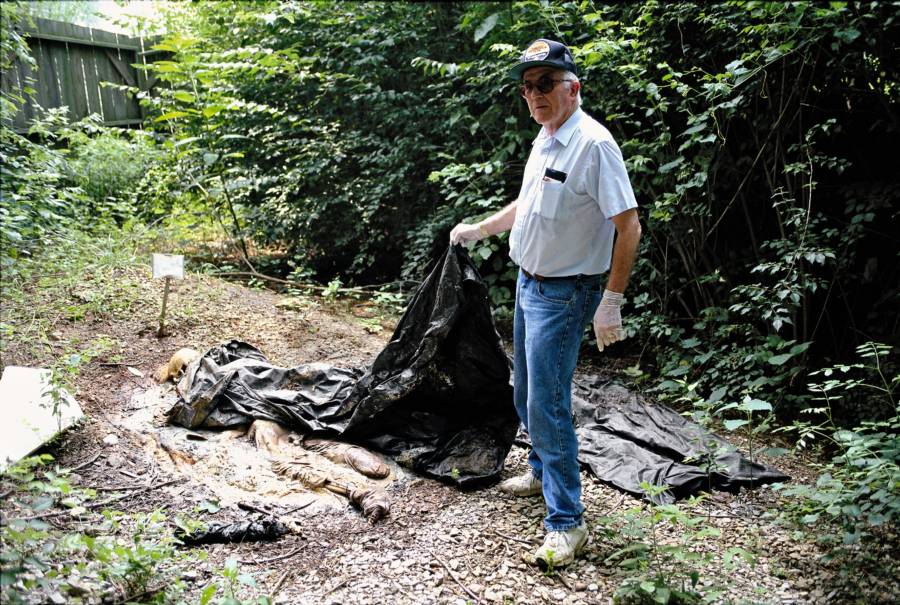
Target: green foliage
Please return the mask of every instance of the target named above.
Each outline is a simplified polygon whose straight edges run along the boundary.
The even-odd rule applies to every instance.
[[[107,229],[86,233],[71,229],[45,235],[40,254],[19,259],[4,275],[2,284],[3,310],[0,326],[0,350],[7,351],[20,347],[38,359],[45,359],[48,352],[56,348],[54,331],[63,325],[104,317],[123,317],[132,314],[144,295],[147,286],[146,257],[138,254],[157,233],[137,226],[122,229]],[[97,334],[98,339],[84,347],[79,342],[61,343],[62,348],[51,363],[60,378],[76,376],[78,367],[114,345]]]
[[[233,226],[233,235],[286,250],[298,269],[326,281],[363,282],[416,277],[445,249],[447,232],[457,221],[483,218],[515,198],[536,127],[506,72],[526,43],[540,35],[562,39],[574,50],[584,88],[584,109],[609,127],[622,147],[640,205],[645,232],[625,314],[628,333],[652,345],[645,363],[664,378],[663,395],[674,400],[684,395],[679,380],[705,395],[725,386],[729,402],[749,397],[771,402],[774,412],[790,417],[802,408],[805,395],[792,388],[816,358],[847,358],[862,332],[886,338],[900,307],[892,270],[898,184],[888,158],[879,152],[897,135],[898,65],[891,45],[900,23],[891,3],[660,3],[653,0],[600,6],[584,2],[547,3],[531,0],[509,4],[281,3],[201,3],[191,21],[157,47],[172,55],[152,68],[171,87],[145,100],[185,170]],[[489,285],[494,306],[511,308],[513,271],[503,238],[494,238],[471,248]]]
[[[101,231],[112,226],[118,227],[135,218],[146,220],[154,218],[159,211],[172,208],[160,203],[158,192],[166,181],[159,178],[157,167],[166,164],[151,138],[142,132],[105,128],[99,125],[97,115],[73,124],[67,124],[66,110],[62,108],[44,111],[30,126],[27,137],[17,134],[4,125],[0,125],[0,158],[5,166],[0,176],[0,196],[4,202],[0,208],[0,262],[5,271],[14,274],[19,271],[17,260],[42,252],[46,244],[73,229],[86,234],[94,230]],[[141,191],[142,184],[155,177],[156,184]]]
[[[151,137],[143,131],[123,131],[93,127],[90,121],[84,120],[87,126],[74,130],[66,137],[70,151],[66,163],[67,178],[81,189],[88,197],[90,204],[86,211],[93,220],[114,219],[118,224],[140,213],[133,205],[133,192],[149,170],[161,162],[161,150],[157,149]]]
[[[35,121],[30,130],[32,135],[40,138],[42,142],[36,143],[0,124],[0,161],[4,165],[0,175],[0,199],[4,200],[0,208],[0,263],[4,272],[14,270],[14,263],[20,255],[27,254],[53,232],[74,224],[78,217],[77,210],[86,198],[82,190],[66,180],[66,159],[63,152],[50,146],[57,140],[57,131],[65,124],[65,111],[50,110],[40,119]]]
[[[206,557],[204,552],[181,549],[166,516],[159,510],[128,515],[106,509],[100,514],[90,512],[87,507],[97,496],[94,490],[77,487],[71,483],[72,473],[67,469],[49,466],[53,458],[47,454],[25,459],[9,468],[2,477],[8,500],[4,503],[7,516],[0,531],[3,547],[0,575],[0,595],[5,603],[33,603],[64,599],[94,599],[161,604],[189,602],[181,576],[184,569],[194,567]],[[271,599],[265,595],[243,600],[238,592],[257,592],[255,578],[239,571],[235,560],[229,560],[220,574],[220,579],[203,588],[199,602],[221,605],[271,605]],[[60,529],[41,518],[61,506],[67,508],[67,515],[86,522],[74,531]],[[198,528],[202,522],[178,517],[175,523],[183,528]]]
[[[889,346],[870,342],[857,348],[860,362],[823,369],[810,374],[825,380],[807,385],[814,396],[814,406],[803,411],[814,420],[798,420],[790,427],[781,429],[796,434],[798,447],[802,448],[821,441],[825,452],[832,452],[831,461],[820,465],[821,474],[814,485],[784,485],[779,488],[789,499],[788,516],[804,525],[815,526],[817,540],[830,545],[850,545],[872,536],[880,527],[888,527],[900,517],[900,409],[896,395],[900,380],[896,364],[891,361]],[[855,391],[864,391],[875,409],[890,410],[890,416],[882,420],[864,422],[851,430],[838,428],[832,416],[835,401],[848,396]]]
[[[237,236],[248,230],[262,243],[289,247],[289,257],[301,258],[323,278],[375,280],[397,277],[407,249],[406,232],[435,208],[434,187],[428,182],[445,128],[439,106],[424,101],[429,86],[410,65],[411,60],[428,48],[439,54],[456,45],[451,34],[461,8],[453,5],[341,4],[266,4],[211,3],[198,8],[196,21],[187,30],[163,40],[158,48],[173,53],[172,61],[158,62],[153,69],[173,87],[158,100],[146,100],[157,111],[159,128],[171,129],[177,149],[204,179],[219,175],[227,185],[208,190],[215,195],[227,193],[240,221],[233,220]],[[434,238],[420,244],[431,249]]]
[[[606,558],[607,563],[614,564],[622,581],[613,596],[614,602],[625,604],[668,605],[713,602],[720,598],[724,592],[721,587],[707,586],[701,594],[699,583],[701,570],[713,561],[713,554],[701,548],[704,540],[717,537],[720,533],[718,529],[709,526],[705,516],[692,514],[692,510],[702,502],[702,498],[692,498],[681,504],[649,504],[646,511],[639,507],[632,508],[621,515],[624,525],[617,531],[607,529],[610,538],[625,543]],[[723,562],[727,570],[731,570],[741,561],[754,565],[755,557],[745,549],[733,548],[726,552]],[[655,498],[666,490],[666,486],[654,486],[644,481],[640,486],[650,499]],[[663,540],[664,529],[674,530],[679,539],[674,543]],[[609,524],[615,520],[606,518],[600,521]]]
[[[95,492],[72,486],[69,481],[70,471],[60,468],[44,469],[53,458],[44,455],[26,459],[9,469],[7,476],[13,483],[13,502],[18,511],[37,513],[23,516],[15,512],[1,530],[3,541],[3,580],[0,584],[5,603],[30,603],[46,595],[103,593],[120,595],[125,599],[141,598],[153,603],[168,603],[182,592],[183,584],[172,576],[177,570],[172,565],[194,559],[175,550],[175,540],[160,511],[129,516],[107,511],[90,533],[64,533],[40,518],[41,512],[60,505],[68,508],[68,515],[81,516],[88,513],[84,505],[95,497]]]

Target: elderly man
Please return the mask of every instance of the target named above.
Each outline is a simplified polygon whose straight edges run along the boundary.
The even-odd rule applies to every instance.
[[[588,543],[588,531],[583,520],[577,442],[571,415],[571,384],[585,324],[592,318],[599,350],[623,338],[620,308],[638,246],[641,230],[633,194],[620,150],[608,130],[581,110],[580,83],[570,49],[555,40],[538,39],[529,46],[509,75],[518,80],[533,119],[542,126],[530,153],[518,199],[478,224],[459,224],[450,232],[451,245],[478,240],[510,229],[510,256],[520,267],[516,289],[514,321],[514,399],[517,412],[531,439],[530,472],[501,483],[500,490],[518,496],[543,495],[547,509],[545,540],[534,556],[534,562],[544,568],[569,565]],[[609,276],[601,298],[601,276],[609,270]]]

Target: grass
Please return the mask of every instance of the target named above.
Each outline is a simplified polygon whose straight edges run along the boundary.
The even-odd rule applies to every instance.
[[[5,270],[0,293],[0,350],[5,359],[29,358],[31,362],[50,364],[68,349],[81,346],[80,337],[71,342],[63,342],[57,329],[105,318],[117,318],[126,316],[145,300],[150,281],[146,259],[138,255],[156,235],[146,230],[124,231],[111,228],[100,233],[63,232],[42,243],[41,248],[32,255],[21,255]]]

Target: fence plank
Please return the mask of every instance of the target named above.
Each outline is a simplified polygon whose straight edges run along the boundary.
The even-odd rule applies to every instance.
[[[118,99],[112,89],[101,85],[101,82],[109,80],[108,68],[108,59],[105,54],[105,47],[95,47],[92,54],[95,73],[94,77],[93,86],[97,90],[103,105],[103,115],[104,123],[116,120],[117,116],[116,106]],[[101,42],[105,39],[108,32],[104,32],[100,30],[91,29],[90,33]]]
[[[0,90],[5,97],[10,97],[25,98],[23,90],[24,85],[19,70],[15,69],[11,69],[4,72],[0,76]],[[24,127],[24,118],[21,111],[14,116],[3,115],[3,122],[15,129]]]
[[[134,39],[124,36],[121,42],[103,37],[95,39],[91,33],[92,28],[73,25],[57,21],[40,18],[33,19],[35,28],[27,27],[23,28],[29,37],[51,41],[83,44],[91,46],[99,46],[113,48],[117,48],[121,45],[131,46],[135,51],[140,46],[134,43]],[[61,25],[70,25],[70,27],[61,27]]]
[[[36,93],[21,106],[15,116],[3,116],[4,121],[19,132],[24,132],[36,116],[38,104],[46,109],[68,105],[70,120],[77,120],[93,113],[100,114],[104,122],[111,125],[139,125],[146,112],[135,97],[115,88],[101,87],[99,83],[106,81],[149,91],[153,84],[144,72],[132,65],[148,63],[145,53],[154,41],[45,19],[36,18],[33,27],[25,27],[25,33],[38,69],[33,70],[17,61],[12,69],[3,75],[3,91],[18,95],[28,79],[33,77]]]
[[[41,42],[38,46],[39,51],[38,56],[36,56],[38,73],[42,86],[38,89],[40,92],[40,104],[45,109],[62,106],[57,75],[57,71],[54,62],[51,43],[45,43]]]
[[[17,130],[26,129],[36,116],[36,112],[33,103],[38,98],[39,92],[37,88],[38,84],[37,75],[31,65],[26,62],[17,62],[17,72],[25,101],[17,114],[14,123],[13,128]],[[24,93],[24,89],[28,87],[33,88],[35,92],[29,95]]]
[[[100,115],[102,117],[102,110],[100,96],[97,84],[96,72],[94,63],[95,59],[94,56],[96,49],[90,47],[82,46],[75,51],[75,55],[79,60],[87,102],[89,113]]]

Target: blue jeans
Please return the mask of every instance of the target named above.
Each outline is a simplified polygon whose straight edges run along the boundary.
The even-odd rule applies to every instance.
[[[520,270],[517,283],[514,325],[514,401],[517,412],[531,439],[532,449],[528,460],[534,476],[542,481],[544,498],[548,512],[544,522],[546,529],[552,531],[567,530],[580,524],[584,508],[581,503],[581,484],[577,459],[578,447],[571,412],[571,385],[585,325],[590,321],[600,301],[600,276],[578,276],[561,280],[539,281],[528,277]]]

